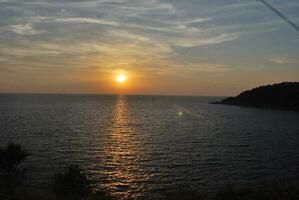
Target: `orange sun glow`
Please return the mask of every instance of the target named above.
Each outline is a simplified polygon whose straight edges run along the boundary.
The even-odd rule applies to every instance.
[[[122,83],[126,82],[127,78],[127,76],[123,74],[120,74],[116,76],[116,80],[118,83]]]

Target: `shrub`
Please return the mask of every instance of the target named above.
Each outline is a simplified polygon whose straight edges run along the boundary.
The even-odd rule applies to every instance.
[[[60,195],[81,197],[89,195],[91,191],[91,187],[90,182],[87,177],[78,166],[74,165],[70,165],[64,173],[58,173],[54,175],[53,183],[53,189],[56,194]]]
[[[26,157],[30,155],[22,149],[21,145],[17,144],[15,144],[11,142],[12,143],[8,143],[5,148],[1,148],[0,146],[0,169],[7,173],[15,172],[20,170],[20,165],[26,158]]]
[[[207,199],[207,195],[203,193],[198,192],[190,190],[183,189],[176,192],[170,194],[166,194],[165,200],[205,200]]]

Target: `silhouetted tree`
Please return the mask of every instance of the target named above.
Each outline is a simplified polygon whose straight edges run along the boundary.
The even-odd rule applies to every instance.
[[[8,143],[5,148],[1,148],[0,146],[0,169],[5,172],[8,173],[15,172],[19,170],[20,170],[19,166],[26,158],[26,157],[30,155],[22,149],[21,145],[17,144],[15,144],[11,142],[12,143]]]
[[[87,177],[78,166],[74,165],[70,165],[64,173],[58,173],[54,175],[53,183],[53,188],[55,193],[59,195],[68,195],[79,197],[85,196],[90,194],[91,190],[91,187],[90,182]]]
[[[171,193],[166,194],[165,198],[163,199],[168,200],[206,200],[207,198],[206,194],[204,193],[199,192],[186,189],[178,189],[178,191]]]

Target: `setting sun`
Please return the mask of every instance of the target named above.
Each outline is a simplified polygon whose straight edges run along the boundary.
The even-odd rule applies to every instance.
[[[120,83],[124,83],[127,79],[127,76],[123,74],[120,74],[116,76],[116,81]]]

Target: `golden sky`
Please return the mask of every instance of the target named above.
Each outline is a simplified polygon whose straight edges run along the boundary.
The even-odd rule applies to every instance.
[[[299,69],[298,65],[299,41],[297,32],[258,1],[216,0],[182,1],[150,0],[146,1],[132,0],[117,0],[105,1],[101,0],[75,1],[32,1],[2,0],[0,4],[0,92],[67,93],[139,94],[192,95],[207,95],[218,96],[235,95],[243,90],[265,84],[286,81],[299,81]],[[296,23],[299,23],[298,2],[269,0],[273,5]],[[118,74],[125,74],[128,79],[120,85],[115,79]]]

